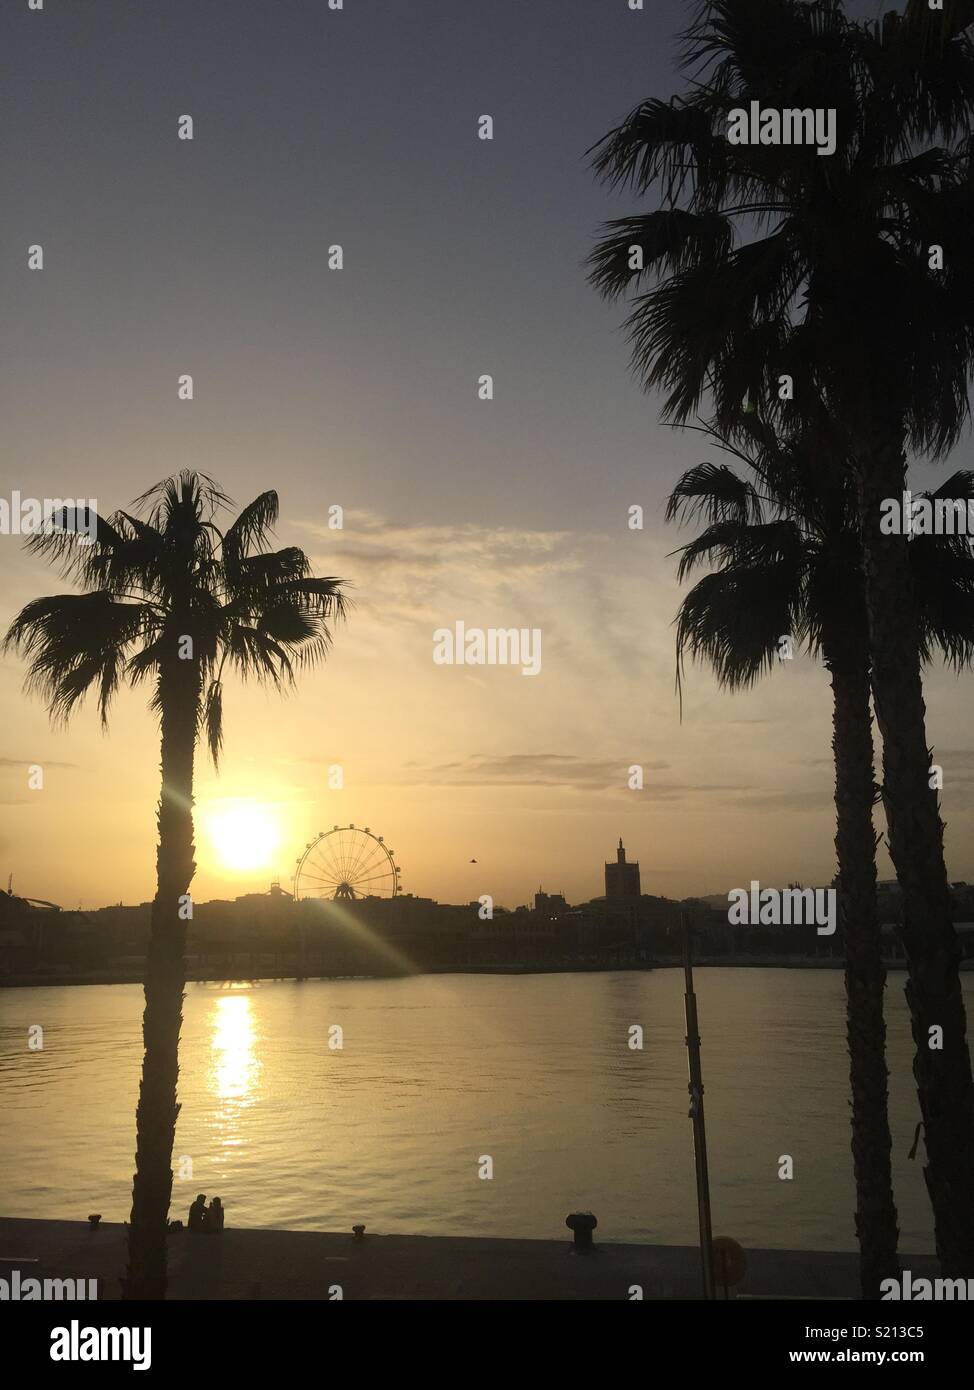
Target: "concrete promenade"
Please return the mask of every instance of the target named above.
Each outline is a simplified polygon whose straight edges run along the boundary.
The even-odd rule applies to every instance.
[[[217,1237],[183,1231],[169,1234],[171,1299],[328,1299],[332,1286],[340,1286],[345,1300],[628,1300],[632,1285],[640,1286],[646,1299],[700,1298],[699,1253],[694,1247],[598,1243],[589,1257],[572,1254],[570,1231],[563,1241],[367,1234],[360,1242],[351,1234],[229,1228]],[[117,1299],[125,1258],[125,1226],[107,1223],[92,1231],[86,1222],[0,1218],[0,1278],[9,1282],[15,1268],[22,1278],[97,1278],[99,1299]],[[851,1253],[751,1250],[747,1252],[748,1272],[739,1294],[765,1298],[857,1298],[857,1256]],[[938,1275],[937,1262],[927,1256],[901,1257],[916,1277]]]

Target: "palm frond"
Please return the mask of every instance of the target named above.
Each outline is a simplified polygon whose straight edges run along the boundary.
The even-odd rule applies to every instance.
[[[727,466],[704,462],[686,471],[678,481],[668,499],[664,520],[669,522],[678,521],[683,525],[704,515],[710,523],[732,522],[740,526],[759,522],[762,517],[761,501],[752,483]]]
[[[169,476],[147,489],[135,499],[133,506],[147,510],[149,523],[157,530],[171,530],[189,518],[200,525],[210,522],[221,509],[232,505],[232,500],[212,478],[201,472],[185,469],[178,474]]]
[[[68,509],[57,509],[44,529],[32,533],[26,541],[26,547],[30,553],[50,561],[57,567],[62,577],[85,583],[94,572],[100,557],[122,542],[122,538],[111,521],[103,517],[94,509],[87,510],[87,529],[84,533],[69,523]]]
[[[222,685],[218,679],[210,683],[205,694],[202,721],[208,746],[214,766],[218,766],[223,740],[223,716]]]
[[[589,279],[603,297],[610,301],[637,285],[644,276],[655,276],[713,264],[726,257],[733,243],[733,224],[721,214],[696,214],[680,209],[663,209],[645,216],[615,219],[604,224],[602,237],[589,257]],[[635,258],[642,265],[631,266]],[[634,256],[634,248],[638,248],[639,256]]]
[[[63,594],[36,599],[25,606],[10,624],[3,646],[19,650],[28,660],[27,689],[41,692],[53,719],[66,720],[80,699],[91,689],[96,687],[102,724],[107,724],[108,709],[122,678],[128,649],[148,631],[152,631],[157,620],[154,610],[144,605],[117,601],[110,592],[99,591],[83,594]]]
[[[277,522],[279,513],[279,503],[277,491],[269,490],[261,494],[245,507],[224,534],[222,546],[223,562],[229,576],[234,576],[239,570],[246,556],[253,550],[263,551],[268,536]]]
[[[783,586],[770,582],[776,578],[773,567],[764,572],[749,567],[728,567],[702,577],[689,591],[680,605],[676,625],[677,668],[678,684],[682,691],[685,658],[707,661],[716,674],[719,685],[732,689],[748,688],[778,664],[780,637],[791,636],[801,640],[795,619],[794,598]]]

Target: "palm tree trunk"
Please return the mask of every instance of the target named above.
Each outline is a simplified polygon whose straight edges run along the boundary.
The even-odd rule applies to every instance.
[[[894,424],[877,423],[876,414],[859,456],[859,482],[874,701],[883,741],[884,802],[890,851],[903,896],[902,937],[909,975],[906,991],[915,1046],[914,1072],[924,1127],[927,1162],[924,1173],[934,1214],[936,1244],[944,1274],[949,1277],[974,1277],[974,1093],[959,972],[960,950],[952,921],[938,800],[929,783],[929,758],[919,660],[919,629],[906,537],[879,534],[880,504],[884,498],[902,498],[906,473],[901,430]]]
[[[844,937],[848,1045],[850,1061],[852,1148],[857,1201],[855,1223],[860,1253],[860,1283],[863,1299],[879,1299],[881,1279],[899,1278],[897,1213],[893,1195],[883,1001],[886,976],[881,955],[876,891],[875,840],[872,812],[875,791],[865,611],[841,637],[825,638],[825,656],[833,691],[833,741],[835,784],[838,917]]]
[[[171,1163],[177,1114],[178,1047],[185,980],[186,898],[195,871],[192,808],[193,766],[201,688],[195,662],[164,658],[160,674],[162,789],[158,815],[157,890],[152,906],[146,973],[143,1023],[144,1059],[137,1113],[137,1149],[128,1244],[128,1266],[122,1289],[126,1299],[161,1299],[165,1296],[167,1277],[167,1226],[172,1187]]]

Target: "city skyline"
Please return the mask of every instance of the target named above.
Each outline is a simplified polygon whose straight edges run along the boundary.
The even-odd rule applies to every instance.
[[[494,899],[494,909],[506,912],[528,908],[537,910],[539,903],[562,903],[569,908],[616,899],[651,897],[678,903],[692,901],[705,902],[713,906],[741,889],[716,887],[712,890],[679,894],[656,891],[642,883],[638,861],[626,860],[626,849],[620,836],[617,861],[604,861],[601,891],[574,895],[554,886],[552,876],[542,874],[531,891],[520,901]],[[296,877],[274,874],[257,882],[258,870],[242,879],[225,878],[228,893],[204,899],[196,895],[193,900],[199,907],[211,902],[241,902],[251,898],[272,896],[283,891],[286,896],[295,897]],[[15,880],[12,872],[8,877],[8,890],[13,897],[40,903],[63,910],[96,912],[117,907],[149,907],[151,898],[128,902],[112,899],[96,903],[57,903],[29,890]],[[414,886],[401,886],[394,896],[414,899],[440,906],[460,907],[479,903],[480,894],[457,900],[441,899]],[[778,882],[778,886],[809,885],[814,881],[794,872]],[[895,877],[877,880],[877,891],[899,890]],[[330,901],[335,894],[302,891],[296,896]],[[371,892],[355,892],[352,902],[372,899]],[[616,862],[626,871],[621,879],[615,876]],[[966,886],[968,880],[951,878],[953,884]],[[764,880],[764,886],[775,886],[771,880]],[[598,879],[594,867],[589,877]],[[489,885],[484,882],[483,891],[489,893]],[[390,894],[378,894],[387,900]]]

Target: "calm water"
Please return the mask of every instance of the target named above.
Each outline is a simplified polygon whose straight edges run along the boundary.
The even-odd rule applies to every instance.
[[[680,971],[520,977],[455,975],[390,981],[276,982],[239,987],[187,986],[176,1157],[192,1160],[192,1174],[174,1183],[174,1210],[182,1217],[196,1191],[222,1195],[233,1225],[345,1230],[359,1220],[375,1231],[564,1238],[564,1215],[579,1207],[595,1210],[605,1239],[690,1243],[696,1236]],[[854,1249],[842,977],[834,971],[700,969],[698,976],[715,1231],[756,1246]],[[3,1216],[128,1218],[140,1049],[141,989],[135,985],[7,990],[0,997],[0,1105],[4,1119]],[[894,974],[887,987],[896,1183],[903,1251],[933,1249],[920,1163],[906,1160],[916,1120],[902,974]],[[26,1049],[31,1024],[44,1027],[44,1051]],[[778,1158],[793,1156],[794,1181],[778,1179]],[[494,1180],[478,1179],[479,1156],[493,1157]],[[337,1023],[345,1033],[343,1050],[329,1048],[329,1029]],[[644,1028],[644,1050],[629,1050],[628,1029]],[[969,1015],[974,1018],[974,980],[965,980]]]

